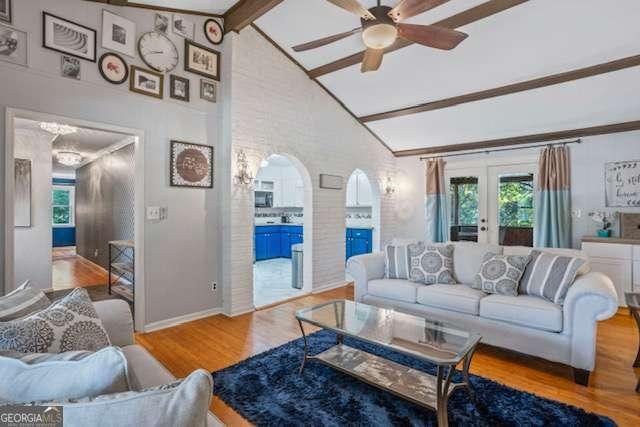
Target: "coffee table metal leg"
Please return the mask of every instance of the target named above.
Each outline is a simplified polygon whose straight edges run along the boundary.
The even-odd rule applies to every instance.
[[[638,330],[640,336],[640,312],[637,310],[631,309],[631,312],[636,322],[638,329]],[[639,341],[638,352],[636,358],[634,362],[633,367],[640,367],[640,343]],[[640,390],[635,390],[638,391]]]
[[[445,375],[444,371],[444,367],[438,365],[437,370],[436,397],[437,415],[438,427],[448,427],[448,411],[447,406],[451,381],[456,368],[451,365]]]
[[[307,338],[304,330],[303,325],[300,319],[298,319],[299,326],[301,330],[303,338],[304,346],[304,351],[303,360],[301,365],[299,369],[299,374],[302,374],[307,360],[308,354],[308,347]]]
[[[463,369],[462,373],[463,373],[464,382],[469,392],[471,398],[475,401],[475,391],[469,379],[469,370],[473,355],[477,347],[477,344],[469,351],[465,357],[463,364]]]

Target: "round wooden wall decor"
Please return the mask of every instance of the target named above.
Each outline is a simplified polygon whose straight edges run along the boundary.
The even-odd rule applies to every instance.
[[[205,36],[209,42],[215,45],[219,45],[223,40],[224,34],[224,30],[221,24],[217,20],[213,19],[208,19],[204,24],[204,28]]]
[[[98,66],[100,73],[105,80],[113,84],[121,84],[128,80],[129,74],[129,69],[127,64],[121,56],[117,54],[109,52],[102,55],[98,62]]]

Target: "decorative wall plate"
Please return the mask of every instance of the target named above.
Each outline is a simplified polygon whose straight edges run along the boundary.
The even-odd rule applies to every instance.
[[[207,19],[204,24],[204,30],[205,36],[209,42],[213,44],[218,45],[223,42],[224,34],[224,30],[221,24],[217,20],[213,19]]]
[[[113,84],[121,84],[128,80],[129,74],[129,69],[127,64],[123,58],[119,55],[114,53],[109,52],[102,55],[99,60],[98,67],[100,73],[105,80]]]

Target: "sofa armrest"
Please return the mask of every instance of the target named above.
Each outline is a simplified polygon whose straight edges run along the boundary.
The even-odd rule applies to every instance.
[[[94,306],[103,325],[106,330],[112,345],[122,347],[134,344],[134,332],[132,315],[128,303],[122,300],[117,299],[94,302]]]
[[[578,277],[569,289],[563,307],[563,333],[571,336],[571,365],[576,368],[592,371],[595,364],[597,321],[605,320],[611,317],[617,312],[618,302],[616,290],[610,278],[602,273],[591,272]]]
[[[385,256],[383,252],[376,253],[355,256],[350,258],[347,263],[347,272],[355,281],[355,301],[361,301],[362,297],[367,294],[367,285],[369,280],[382,279],[385,275]]]

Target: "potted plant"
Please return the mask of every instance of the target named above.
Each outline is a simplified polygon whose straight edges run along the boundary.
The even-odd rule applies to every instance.
[[[589,213],[589,216],[597,223],[602,225],[602,228],[597,230],[597,236],[602,238],[606,238],[611,237],[612,232],[611,229],[613,223],[617,218],[617,212],[594,211]]]

